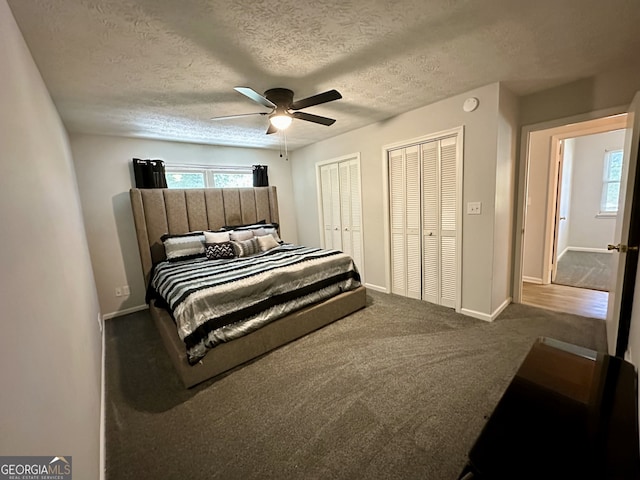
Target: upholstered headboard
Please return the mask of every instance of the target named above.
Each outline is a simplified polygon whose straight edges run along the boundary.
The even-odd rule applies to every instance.
[[[153,263],[165,260],[164,246],[160,238],[165,234],[180,234],[193,231],[216,230],[225,225],[249,224],[264,220],[270,223],[278,223],[279,219],[276,187],[239,188],[177,189],[130,189],[130,195],[138,243],[144,276],[147,284]]]

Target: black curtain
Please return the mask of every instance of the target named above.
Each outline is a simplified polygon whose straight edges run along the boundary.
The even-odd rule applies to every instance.
[[[265,165],[253,165],[253,187],[264,187],[269,186],[267,170],[268,167]]]
[[[135,182],[137,188],[167,188],[164,162],[161,160],[145,160],[134,158],[133,163]]]

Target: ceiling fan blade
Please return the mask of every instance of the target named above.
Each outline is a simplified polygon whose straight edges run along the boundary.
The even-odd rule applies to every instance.
[[[274,127],[270,122],[268,128],[266,132],[267,135],[275,133],[279,130],[275,127]]]
[[[289,109],[293,110],[298,110],[317,105],[340,99],[343,97],[336,89],[328,91],[322,93],[293,102]]]
[[[334,124],[336,120],[329,118],[311,114],[303,112],[293,112],[292,115],[294,118],[311,122],[328,126]]]
[[[261,115],[261,116],[268,115],[268,112],[255,112],[253,113],[242,114],[223,116],[213,117],[209,119],[212,120],[225,120],[238,118],[250,116]]]
[[[255,102],[269,108],[276,108],[276,105],[269,100],[252,89],[248,87],[234,87],[234,90],[246,96]]]

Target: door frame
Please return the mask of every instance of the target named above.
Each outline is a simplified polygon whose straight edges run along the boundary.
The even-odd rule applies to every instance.
[[[418,137],[396,142],[382,146],[382,172],[384,239],[385,269],[385,293],[391,293],[391,245],[390,238],[391,232],[389,202],[390,195],[389,188],[389,175],[388,156],[390,151],[457,135],[457,153],[456,162],[457,176],[456,181],[457,185],[456,206],[456,277],[456,302],[455,311],[460,312],[462,308],[462,246],[463,212],[463,169],[464,147],[464,125]]]
[[[520,155],[518,165],[518,176],[516,218],[514,232],[514,261],[512,290],[513,303],[522,303],[522,292],[524,253],[525,222],[526,218],[526,199],[528,195],[528,183],[530,160],[529,156],[530,140],[531,134],[540,131],[569,126],[575,124],[626,114],[628,105],[624,105],[559,119],[523,126],[521,130],[520,143]],[[553,239],[556,218],[555,213],[555,190],[550,188],[547,193],[547,203],[545,227],[545,245],[543,255],[543,270],[542,279],[549,281],[550,277],[550,256],[552,252],[550,246]],[[551,162],[554,168],[549,168],[549,185],[553,185],[557,178],[557,172],[555,162]],[[550,159],[555,158],[558,141],[561,135],[557,135],[558,138],[552,141]],[[577,129],[571,133],[563,134],[563,139],[578,136]]]

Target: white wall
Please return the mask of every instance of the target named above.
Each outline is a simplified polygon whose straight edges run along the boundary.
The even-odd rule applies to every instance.
[[[624,145],[625,130],[615,131],[579,137],[575,139],[575,144],[573,168],[573,184],[580,187],[572,189],[571,198],[571,214],[569,218],[569,247],[606,249],[608,243],[613,243],[616,217],[596,217],[599,211],[604,163],[605,149],[622,149]]]
[[[77,176],[82,207],[101,310],[109,317],[115,314],[144,306],[145,288],[128,191],[135,183],[133,179],[132,158],[145,158],[162,159],[167,164],[225,165],[246,165],[259,164],[268,165],[269,184],[277,187],[282,239],[297,244],[296,220],[294,211],[290,161],[280,158],[277,151],[237,148],[97,135],[71,134],[70,139]],[[130,285],[130,297],[115,297],[115,288]]]
[[[316,199],[315,163],[321,161],[357,152],[361,153],[365,280],[371,286],[384,288],[387,283],[384,230],[383,161],[382,148],[386,145],[415,138],[464,125],[464,161],[463,202],[482,201],[482,215],[476,216],[463,215],[462,276],[462,305],[464,310],[489,315],[492,311],[492,302],[494,239],[494,219],[497,173],[496,169],[498,126],[499,84],[495,83],[397,116],[332,138],[295,151],[292,160],[292,165],[299,240],[306,245],[320,245]],[[471,96],[477,97],[480,102],[479,108],[470,114],[461,110],[464,100]],[[502,201],[504,197],[501,193],[498,198]],[[503,169],[498,176],[502,179]]]
[[[529,140],[529,155],[528,186],[526,202],[526,212],[524,240],[523,271],[523,277],[528,280],[543,282],[543,256],[545,236],[545,227],[549,178],[549,165],[551,134],[549,130],[532,133]]]
[[[0,337],[0,455],[71,455],[73,460],[73,478],[97,479],[100,475],[101,337],[98,322],[99,309],[80,207],[77,187],[66,133],[49,95],[5,0],[0,0],[0,187],[1,246],[0,250],[2,323]]]
[[[493,253],[493,278],[491,312],[493,314],[507,305],[506,301],[511,299],[512,272],[513,260],[513,231],[515,204],[515,186],[516,143],[518,132],[518,98],[506,88],[501,87],[499,94],[499,107],[496,170],[495,191],[495,215]]]

